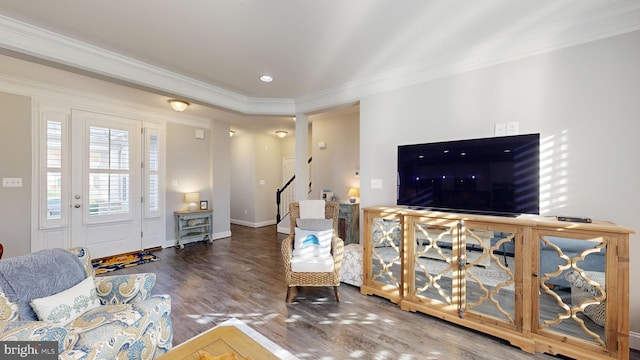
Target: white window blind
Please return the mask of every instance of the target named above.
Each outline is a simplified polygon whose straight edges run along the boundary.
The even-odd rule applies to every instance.
[[[53,220],[60,219],[62,215],[62,209],[61,205],[62,195],[62,174],[63,154],[62,150],[63,132],[63,125],[61,121],[48,120],[46,123],[46,143],[47,147],[46,152],[46,215],[47,220]]]
[[[130,141],[128,131],[92,126],[89,131],[89,216],[95,216],[121,214],[130,213]]]

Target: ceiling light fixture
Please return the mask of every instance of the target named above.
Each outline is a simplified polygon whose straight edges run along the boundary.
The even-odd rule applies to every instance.
[[[269,83],[273,81],[273,77],[268,75],[263,75],[259,77],[260,81],[267,83]]]
[[[182,100],[174,99],[169,99],[168,101],[170,105],[173,109],[174,110],[178,112],[182,112],[186,110],[190,104],[191,103]]]
[[[276,134],[279,138],[283,138],[287,136],[288,132],[286,131],[280,130],[275,132]]]
[[[229,132],[229,137],[233,137],[235,133],[235,131],[231,130]]]

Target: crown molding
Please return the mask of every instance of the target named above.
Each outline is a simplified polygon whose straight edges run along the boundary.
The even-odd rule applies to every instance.
[[[628,6],[565,23],[556,24],[552,27],[528,32],[515,39],[506,34],[502,37],[460,53],[445,54],[416,65],[397,69],[368,78],[362,79],[293,99],[248,97],[133,59],[0,15],[0,47],[16,52],[90,72],[129,83],[183,97],[192,101],[210,105],[249,115],[287,115],[312,112],[357,101],[361,98],[456,74],[590,42],[640,29],[640,2],[630,2]]]
[[[505,37],[496,39],[471,49],[466,49],[464,53],[446,54],[419,64],[397,69],[368,78],[354,81],[349,83],[296,98],[295,103],[298,112],[306,113],[332,106],[350,103],[369,96],[410,86],[461,73],[521,59],[599,40],[618,35],[640,30],[640,2],[633,2],[626,8],[607,13],[601,13],[596,16],[571,24],[565,23],[557,24],[553,27],[530,32],[518,38],[516,43],[512,38]]]
[[[246,114],[266,114],[270,115],[293,114],[295,106],[292,99],[258,99],[248,97],[139,61],[57,34],[5,16],[0,15],[0,47],[16,52],[101,75],[106,77],[184,97],[188,99]]]
[[[170,122],[209,129],[211,125],[211,119],[183,114],[177,117],[172,109],[164,108],[155,108],[108,97],[95,95],[90,93],[74,90],[59,86],[11,76],[0,74],[0,91],[32,98],[34,102],[55,104],[65,108],[104,113],[151,122]]]

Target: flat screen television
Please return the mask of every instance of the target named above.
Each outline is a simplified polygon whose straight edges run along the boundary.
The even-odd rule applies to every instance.
[[[510,216],[521,214],[539,214],[539,168],[540,164],[539,145],[539,134],[521,135],[474,139],[398,146],[398,177],[397,204],[437,211],[448,211]]]

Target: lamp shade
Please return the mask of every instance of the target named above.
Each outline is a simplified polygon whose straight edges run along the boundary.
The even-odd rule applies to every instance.
[[[359,188],[350,188],[348,192],[348,196],[351,198],[349,200],[351,204],[356,202],[356,198],[360,196],[359,192]]]
[[[185,202],[188,203],[188,209],[192,211],[197,209],[197,203],[198,203],[200,199],[199,197],[199,193],[186,193],[185,196]]]

